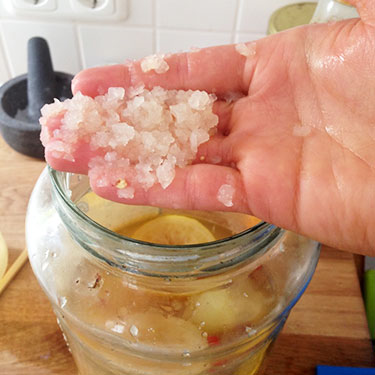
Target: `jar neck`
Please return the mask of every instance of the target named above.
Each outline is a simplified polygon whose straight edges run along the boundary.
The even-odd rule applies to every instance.
[[[58,213],[66,227],[76,242],[85,250],[100,261],[104,262],[111,266],[128,272],[150,276],[187,278],[188,277],[202,277],[209,275],[222,273],[245,262],[253,262],[273,247],[284,231],[276,226],[263,222],[244,232],[222,240],[203,244],[180,246],[167,246],[147,243],[131,239],[120,235],[105,228],[93,221],[81,211],[71,199],[72,190],[77,188],[79,184],[74,182],[86,177],[56,171],[50,168],[49,172],[52,185],[53,200]]]
[[[345,0],[319,0],[316,9],[312,18],[311,23],[322,23],[332,21],[337,21],[345,19],[353,18],[357,18],[358,14],[355,7],[354,7]]]

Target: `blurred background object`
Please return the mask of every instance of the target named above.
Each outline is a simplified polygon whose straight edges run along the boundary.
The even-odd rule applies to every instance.
[[[365,257],[364,280],[363,290],[364,290],[365,305],[368,322],[370,334],[372,341],[375,346],[375,257],[369,257]]]
[[[8,249],[4,238],[3,237],[2,233],[0,231],[0,279],[4,274],[8,264]]]
[[[280,8],[273,12],[269,20],[267,34],[272,34],[286,30],[293,27],[304,25],[310,23],[314,13],[317,5],[316,2],[302,2],[288,5]]]

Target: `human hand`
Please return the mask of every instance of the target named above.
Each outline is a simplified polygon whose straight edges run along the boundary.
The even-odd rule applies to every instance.
[[[137,188],[133,200],[119,199],[115,187],[98,187],[95,178],[91,180],[92,187],[98,194],[109,199],[126,203],[201,210],[229,210],[249,213],[264,220],[338,248],[365,253],[375,252],[375,188],[375,62],[375,1],[354,1],[362,18],[326,24],[309,25],[271,36],[255,42],[256,54],[246,58],[238,53],[233,46],[214,47],[195,52],[172,55],[166,58],[170,69],[165,74],[143,73],[138,62],[127,65],[120,65],[89,69],[77,75],[73,83],[73,91],[92,96],[104,93],[109,87],[128,87],[143,84],[148,88],[159,86],[169,89],[197,89],[215,93],[222,99],[229,93],[241,93],[243,97],[231,103],[220,100],[214,106],[219,118],[218,133],[208,142],[200,147],[195,165],[177,170],[173,183],[164,191],[158,184],[146,191]],[[74,163],[55,158],[46,150],[47,162],[56,169],[87,173],[88,150],[82,149]],[[216,199],[219,188],[229,181],[235,189],[232,207],[226,207]]]

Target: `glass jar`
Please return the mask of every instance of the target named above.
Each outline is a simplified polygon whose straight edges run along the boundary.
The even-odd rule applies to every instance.
[[[30,261],[35,275],[50,300],[59,323],[81,375],[187,375],[200,374],[251,375],[257,372],[267,349],[282,328],[290,311],[307,286],[314,272],[319,256],[319,244],[303,237],[262,222],[243,232],[221,240],[202,244],[183,246],[166,246],[137,241],[118,234],[98,224],[85,215],[76,203],[89,189],[87,177],[46,169],[39,178],[29,202],[26,224],[26,235]]]

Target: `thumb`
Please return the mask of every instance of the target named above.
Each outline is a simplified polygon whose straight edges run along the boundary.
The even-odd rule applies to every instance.
[[[375,26],[375,0],[336,0],[339,2],[345,5],[346,4],[350,4],[356,7],[357,10],[361,19],[365,24],[369,24],[370,25]]]

